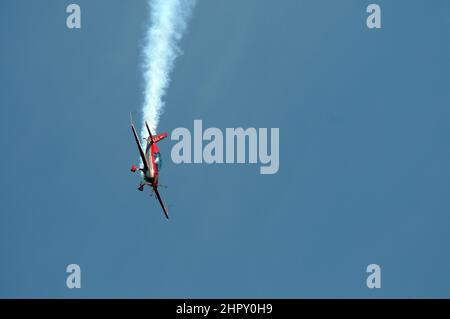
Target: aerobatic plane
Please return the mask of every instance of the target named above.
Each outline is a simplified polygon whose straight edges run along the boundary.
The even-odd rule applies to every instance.
[[[141,171],[143,178],[137,190],[143,191],[145,185],[151,186],[152,190],[155,194],[160,204],[167,219],[169,218],[167,210],[158,191],[159,172],[162,164],[160,153],[156,144],[160,141],[168,136],[168,134],[164,133],[153,136],[147,122],[145,122],[149,135],[146,139],[146,145],[145,152],[143,150],[133,123],[131,118],[131,126],[142,161],[142,167],[138,168],[134,163],[131,168],[131,172]]]

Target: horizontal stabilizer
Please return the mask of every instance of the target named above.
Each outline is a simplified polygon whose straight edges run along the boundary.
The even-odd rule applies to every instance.
[[[153,139],[154,143],[157,143],[167,137],[169,135],[166,133],[163,133],[159,134],[155,136],[153,136]]]

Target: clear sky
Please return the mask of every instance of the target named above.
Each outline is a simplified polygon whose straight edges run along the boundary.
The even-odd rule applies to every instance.
[[[66,26],[66,0],[1,0],[0,5],[0,164],[0,297],[372,297],[450,297],[450,147],[450,6],[448,0],[368,1],[356,0],[198,1],[187,32],[180,45],[184,53],[176,62],[159,129],[169,132],[180,126],[192,129],[194,119],[202,119],[204,127],[280,127],[280,171],[274,175],[259,175],[259,165],[175,165],[169,157],[174,141],[167,139],[158,144],[165,160],[160,182],[170,187],[160,190],[170,209],[171,221],[166,221],[155,199],[136,190],[140,179],[128,171],[132,163],[138,163],[138,154],[129,126],[129,111],[138,116],[143,102],[142,49],[148,18],[146,1],[76,0],[82,10],[82,30],[69,30]],[[382,30],[369,30],[366,26],[366,6],[373,1],[382,7]],[[82,289],[66,288],[66,265],[78,263],[82,270]],[[382,289],[370,289],[366,285],[366,265],[378,263],[382,270]]]

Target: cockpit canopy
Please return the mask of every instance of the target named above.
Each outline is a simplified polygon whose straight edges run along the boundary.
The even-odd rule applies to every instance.
[[[156,152],[155,154],[154,152],[154,157],[156,166],[159,172],[160,168],[161,170],[162,164],[162,159],[160,153],[161,152]]]

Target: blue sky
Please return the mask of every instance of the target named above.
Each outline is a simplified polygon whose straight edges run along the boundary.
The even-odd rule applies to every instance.
[[[450,297],[450,254],[448,250],[450,217],[450,153],[448,145],[450,109],[450,8],[447,0],[377,1],[382,9],[382,30],[368,30],[365,23],[367,0],[199,1],[181,45],[183,53],[176,63],[159,129],[170,132],[179,126],[192,129],[194,119],[202,119],[204,127],[280,127],[280,171],[274,175],[259,175],[259,165],[174,165],[169,156],[175,142],[167,139],[158,144],[165,160],[160,182],[170,187],[161,191],[173,218],[167,223],[155,199],[137,191],[138,179],[128,168],[139,159],[129,126],[129,111],[139,114],[143,102],[142,59],[143,36],[148,25],[146,1],[77,1],[82,10],[82,30],[67,30],[65,23],[67,2],[54,0],[26,1],[5,0],[0,3],[0,113],[1,178],[0,183],[0,297],[135,297],[139,298],[174,297],[356,297],[360,298],[399,297]],[[382,289],[371,290],[366,287],[366,267],[373,262],[382,268]],[[66,287],[66,265],[78,263],[82,270],[82,288],[70,290]]]

